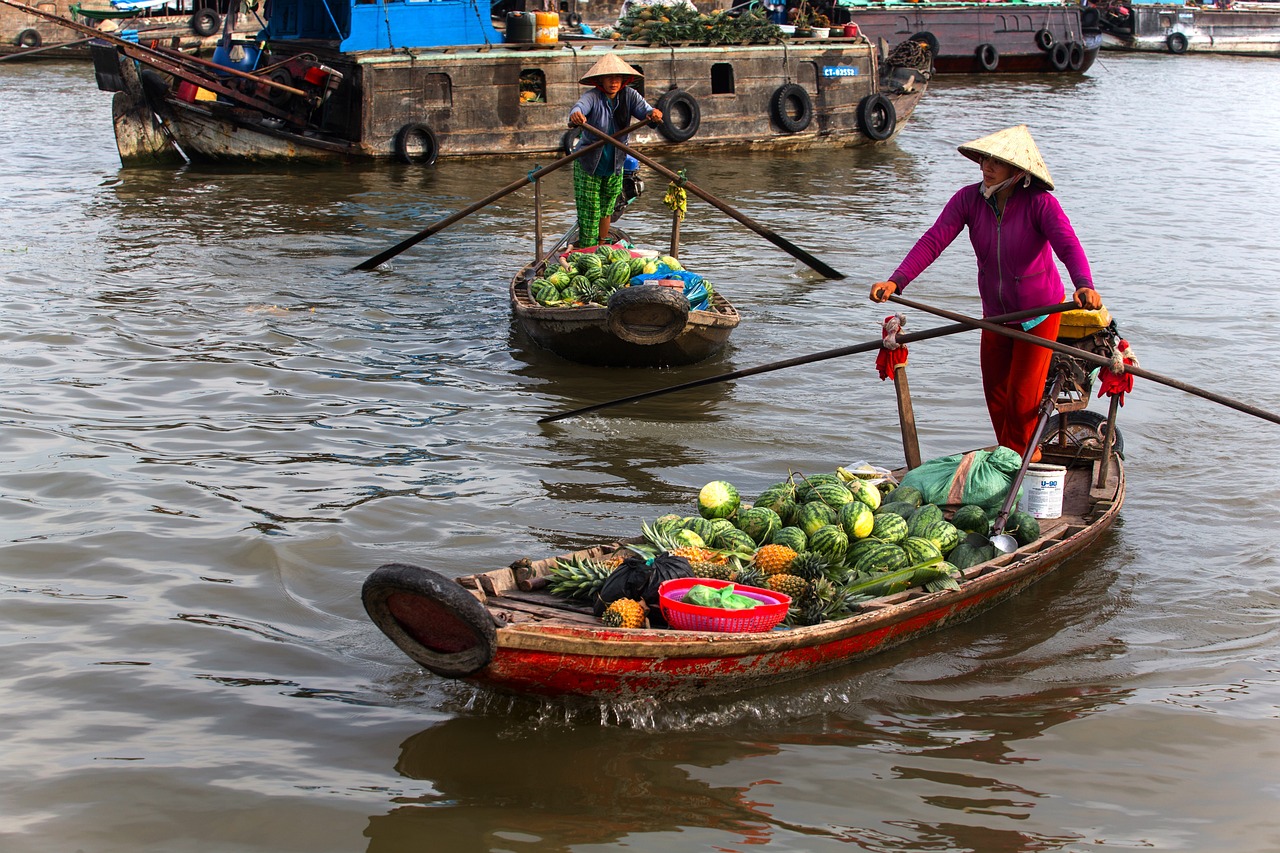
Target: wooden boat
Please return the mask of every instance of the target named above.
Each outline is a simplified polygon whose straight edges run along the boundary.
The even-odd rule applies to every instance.
[[[919,2],[908,4],[878,0],[858,0],[836,6],[837,21],[855,23],[864,36],[874,39],[883,38],[892,43],[915,37],[926,39],[934,49],[934,71],[939,74],[1004,73],[1026,72],[1079,74],[1091,67],[1103,42],[1098,10],[1064,2]]]
[[[546,307],[535,302],[528,287],[550,260],[544,259],[525,266],[512,279],[509,292],[513,316],[523,332],[538,345],[574,362],[613,367],[661,367],[687,365],[702,361],[721,350],[740,321],[738,312],[722,294],[714,290],[707,309],[693,310],[681,290],[659,285],[637,285],[614,292],[605,306],[593,304],[575,307]],[[625,236],[613,228],[612,236]]]
[[[1130,51],[1165,52],[1180,54],[1189,52],[1265,56],[1280,56],[1280,9],[1273,3],[1224,3],[1220,5],[1176,5],[1164,3],[1151,4],[1135,3],[1108,3],[1102,10],[1103,48]]]
[[[1112,457],[1100,486],[1101,459],[1067,468],[1061,518],[1041,520],[1041,537],[1017,550],[965,570],[958,589],[929,592],[917,588],[866,602],[854,616],[815,625],[755,633],[727,633],[648,628],[608,629],[586,608],[545,591],[546,577],[556,559],[601,558],[613,553],[620,543],[612,543],[556,557],[516,561],[511,566],[452,579],[425,568],[403,564],[384,565],[371,574],[364,585],[364,603],[374,623],[417,663],[434,673],[509,692],[547,696],[682,699],[725,694],[834,669],[971,618],[1017,594],[1063,565],[1069,558],[1088,551],[1113,524],[1124,500],[1124,475],[1119,459]],[[1045,454],[1046,459],[1070,464],[1070,457]]]
[[[681,144],[696,147],[795,148],[871,144],[889,139],[903,127],[928,86],[929,68],[890,64],[866,39],[784,40],[779,34],[772,43],[664,45],[599,39],[507,41],[469,0],[436,0],[426,3],[302,0],[273,0],[262,41],[236,46],[246,59],[214,65],[196,64],[119,39],[106,38],[93,54],[98,88],[112,92],[117,144],[124,164],[170,161],[289,161],[338,162],[375,157],[429,165],[439,158],[541,156],[563,149],[567,113],[583,91],[578,79],[603,55],[612,51],[647,76],[635,85],[664,111],[662,125],[633,133],[632,143],[649,149]]]

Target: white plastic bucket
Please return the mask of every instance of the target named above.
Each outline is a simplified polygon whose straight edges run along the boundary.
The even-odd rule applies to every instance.
[[[1061,516],[1066,470],[1064,466],[1040,463],[1030,463],[1023,482],[1023,493],[1019,505],[1022,510],[1037,518],[1057,518]]]

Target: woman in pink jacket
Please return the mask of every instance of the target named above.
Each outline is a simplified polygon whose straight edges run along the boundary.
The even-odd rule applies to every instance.
[[[882,303],[914,281],[967,226],[978,264],[978,286],[984,317],[1062,302],[1065,290],[1054,260],[1055,253],[1065,266],[1075,287],[1073,301],[1082,308],[1098,309],[1101,305],[1085,254],[1068,219],[1053,195],[1053,181],[1027,128],[1021,124],[959,146],[959,151],[982,166],[982,182],[961,188],[950,200],[935,223],[916,243],[890,279],[872,284],[870,300]],[[986,403],[998,443],[1023,454],[1030,442],[1053,351],[985,330],[981,332],[980,361]],[[1056,339],[1061,315],[1053,314],[1019,324],[1030,333],[1049,340]],[[1041,454],[1037,447],[1031,458],[1036,462]]]

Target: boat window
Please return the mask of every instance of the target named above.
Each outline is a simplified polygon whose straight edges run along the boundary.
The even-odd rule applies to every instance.
[[[546,90],[546,80],[545,73],[538,69],[525,69],[520,72],[519,83],[519,100],[522,105],[537,103],[543,104],[547,103]]]
[[[712,94],[731,94],[735,92],[733,68],[730,63],[714,63],[711,69],[711,88]]]
[[[628,84],[643,96],[645,91],[644,88],[644,79],[642,77]],[[629,63],[638,71],[643,75],[643,67],[636,63]]]
[[[1171,15],[1163,14],[1159,18],[1159,26],[1163,28],[1171,28],[1173,25],[1173,18]]]

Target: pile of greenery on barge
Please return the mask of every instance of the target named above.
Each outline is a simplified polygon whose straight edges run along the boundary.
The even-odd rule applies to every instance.
[[[729,12],[702,13],[686,6],[672,6],[657,4],[634,9],[619,21],[616,28],[619,37],[627,41],[666,45],[693,43],[718,45],[730,44],[774,43],[782,40],[784,34],[760,9]]]

